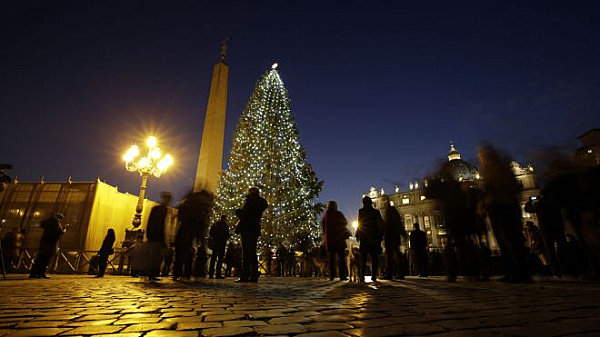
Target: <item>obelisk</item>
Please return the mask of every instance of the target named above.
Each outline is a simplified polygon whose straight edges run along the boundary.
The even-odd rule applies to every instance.
[[[219,181],[219,177],[222,167],[226,113],[229,67],[225,62],[227,37],[222,43],[220,59],[214,67],[212,79],[206,111],[199,156],[194,184],[194,192],[205,190],[215,194]]]

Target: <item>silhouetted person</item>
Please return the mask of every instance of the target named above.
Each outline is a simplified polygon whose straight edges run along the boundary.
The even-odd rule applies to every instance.
[[[360,245],[359,249],[362,257],[362,273],[361,277],[364,282],[365,272],[366,274],[367,257],[370,256],[372,265],[372,281],[376,281],[378,273],[378,265],[379,255],[382,251],[381,246],[381,242],[383,238],[384,228],[385,225],[383,220],[379,211],[374,208],[373,209],[371,197],[366,196],[362,199],[363,207],[359,211],[358,220],[359,226],[356,232],[356,238]]]
[[[527,221],[525,224],[525,228],[527,236],[529,239],[529,248],[531,259],[531,267],[535,270],[542,271],[543,267],[548,265],[547,261],[546,252],[542,239],[539,228],[531,221]]]
[[[389,197],[386,196],[382,199],[384,203],[383,218],[385,223],[384,246],[385,247],[387,264],[386,271],[384,278],[390,280],[396,277],[403,279],[405,275],[402,264],[402,254],[400,250],[401,240],[405,235],[405,231],[402,218],[395,207],[390,204]]]
[[[294,247],[290,245],[288,249],[288,251],[286,263],[287,268],[286,272],[288,277],[289,276],[293,277],[295,276],[296,266],[296,256]]]
[[[23,244],[24,236],[20,231],[19,227],[13,227],[11,231],[7,232],[2,239],[2,251],[7,271],[11,271],[15,267],[17,266],[20,256]]]
[[[287,254],[288,254],[287,250],[283,244],[280,244],[276,251],[277,262],[278,268],[278,276],[282,277],[285,276],[287,259]]]
[[[166,277],[168,276],[170,272],[171,266],[173,263],[175,252],[174,244],[173,246],[172,244],[165,248],[165,250],[162,267],[161,276]]]
[[[351,236],[347,226],[347,221],[342,212],[338,211],[338,204],[334,201],[329,201],[324,215],[322,221],[324,242],[325,248],[329,254],[330,281],[336,277],[336,256],[338,260],[339,274],[340,280],[347,280],[346,259],[345,260],[346,239]]]
[[[127,273],[133,277],[137,277],[145,272],[141,269],[139,260],[141,255],[138,253],[138,249],[142,249],[144,237],[144,231],[140,230],[132,246],[127,249],[128,261],[127,266],[128,264]]]
[[[243,255],[242,257],[243,261],[241,276],[238,282],[257,282],[259,277],[258,272],[257,243],[261,230],[261,225],[260,223],[263,213],[268,207],[266,200],[260,197],[258,188],[253,187],[248,190],[248,194],[242,209],[236,210],[236,214],[239,219],[238,225],[235,232],[241,234]]]
[[[410,249],[412,250],[418,276],[423,277],[428,277],[428,256],[427,247],[428,245],[426,233],[420,229],[419,223],[415,222],[413,225],[413,229],[410,234]]]
[[[194,210],[192,203],[193,193],[188,193],[185,198],[180,204],[178,208],[178,228],[175,237],[174,245],[175,249],[175,255],[173,273],[173,280],[177,280],[181,277],[190,278],[192,274],[193,254],[193,241],[198,235],[199,230],[197,227],[199,226],[198,219],[196,219]]]
[[[56,252],[59,239],[64,234],[69,225],[63,226],[60,221],[65,218],[62,213],[56,213],[55,216],[44,220],[40,223],[40,227],[44,229],[40,242],[38,255],[30,272],[29,278],[49,278],[46,274],[46,268]]]
[[[495,236],[501,251],[506,275],[503,280],[511,282],[531,282],[530,272],[527,261],[527,254],[524,244],[524,237],[522,231],[522,216],[519,201],[520,188],[509,164],[509,160],[504,157],[496,150],[489,146],[479,149],[479,158],[481,165],[481,172],[483,179],[483,201]]]
[[[452,244],[449,244],[448,239],[442,241],[442,252],[441,254],[445,273],[449,282],[456,282],[457,277],[458,273],[458,257],[454,248]]]
[[[208,259],[207,248],[207,233],[209,221],[209,217],[213,204],[213,195],[205,190],[195,194],[199,200],[194,202],[198,204],[193,208],[202,209],[203,218],[199,240],[200,245],[197,249],[193,275],[198,278],[203,278],[207,276],[207,263]]]
[[[269,246],[266,246],[264,250],[264,255],[263,253],[264,261],[265,265],[266,263],[266,271],[267,275],[271,275],[272,271],[273,252],[272,251]]]
[[[565,271],[571,275],[575,277],[580,276],[586,264],[585,256],[580,245],[579,241],[571,234],[566,234],[565,259]]]
[[[168,206],[172,197],[169,192],[162,192],[160,197],[161,199],[160,205],[154,206],[151,211],[148,220],[146,234],[149,247],[148,251],[148,255],[149,266],[146,274],[150,280],[154,281],[159,280],[160,269],[162,261],[162,250],[165,245],[165,222],[168,210]]]
[[[231,273],[233,266],[234,268],[235,260],[235,245],[233,241],[230,241],[227,247],[224,260],[226,265],[225,276],[225,277],[229,277],[233,275]]]
[[[219,279],[224,278],[222,275],[222,267],[225,250],[227,242],[230,236],[229,232],[229,228],[226,221],[227,217],[224,215],[222,215],[219,220],[211,226],[209,233],[209,242],[211,243],[209,248],[212,250],[212,255],[210,261],[209,274],[209,278],[213,278],[215,274],[215,261],[216,263],[216,278]]]
[[[113,246],[116,239],[114,229],[110,228],[108,230],[101,247],[97,254],[98,258],[98,272],[96,277],[103,277],[108,263],[109,256],[114,253]]]
[[[237,242],[229,245],[232,246],[231,253],[229,254],[229,247],[226,253],[226,259],[227,265],[226,276],[240,276],[242,268],[242,250],[241,243]],[[227,259],[228,253],[229,255],[229,261]],[[235,270],[235,273],[232,271]]]
[[[543,243],[543,252],[548,261],[554,276],[558,277],[562,277],[562,268],[561,264],[564,253],[564,249],[566,244],[566,239],[564,226],[562,216],[559,205],[546,195],[547,191],[543,190],[542,195],[534,199],[530,199],[525,206],[525,211],[529,213],[535,213],[537,216],[540,236]]]
[[[592,165],[584,160],[574,161],[569,158],[556,158],[550,162],[545,178],[548,181],[544,189],[550,198],[557,203],[565,220],[569,223],[580,246],[584,259],[584,276],[593,278],[597,278],[600,273],[600,226],[597,225],[600,221],[600,192],[600,165]]]
[[[483,240],[480,244],[480,261],[481,265],[480,280],[483,281],[489,281],[492,270],[492,253],[487,242]]]
[[[442,253],[444,263],[452,263],[444,268],[448,274],[448,280],[454,280],[460,266],[463,273],[475,278],[479,276],[480,272],[481,251],[477,244],[482,242],[474,239],[485,234],[484,222],[477,212],[482,193],[479,189],[471,186],[471,184],[459,181],[447,171],[447,165],[440,170],[437,177],[428,180],[426,191],[427,198],[436,200],[440,211],[444,214],[447,240]]]
[[[173,279],[177,280],[182,277],[189,279],[193,274],[200,277],[205,276],[205,256],[204,237],[207,230],[210,214],[213,204],[213,196],[205,190],[197,192],[188,193],[185,199],[180,204],[178,210],[178,218],[179,226],[175,238],[175,258],[173,272]],[[194,251],[193,247],[194,241],[199,242],[198,255],[197,268],[193,268]]]

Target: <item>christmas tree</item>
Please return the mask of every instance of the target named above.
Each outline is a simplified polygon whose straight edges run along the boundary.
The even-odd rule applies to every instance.
[[[229,219],[234,219],[235,210],[243,205],[247,190],[251,187],[258,187],[270,206],[263,215],[261,245],[272,248],[280,244],[291,245],[298,249],[305,249],[316,243],[320,235],[320,228],[317,218],[322,210],[322,205],[313,202],[320,192],[323,184],[306,161],[306,154],[299,140],[299,135],[294,118],[290,110],[290,99],[275,65],[258,82],[239,121],[233,137],[233,142],[228,159],[228,168],[222,173],[215,201],[214,216],[227,215]]]

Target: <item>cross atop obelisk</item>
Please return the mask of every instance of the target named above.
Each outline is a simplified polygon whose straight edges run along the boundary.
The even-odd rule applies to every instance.
[[[216,192],[222,167],[227,96],[229,67],[225,62],[227,44],[229,37],[222,42],[220,59],[214,67],[206,112],[199,157],[194,184],[194,193],[204,189],[212,193]]]

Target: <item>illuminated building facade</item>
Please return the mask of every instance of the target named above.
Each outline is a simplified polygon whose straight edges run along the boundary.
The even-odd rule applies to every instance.
[[[427,184],[426,180],[410,182],[408,190],[402,191],[400,186],[396,186],[394,193],[387,195],[391,203],[399,212],[403,218],[406,231],[410,233],[415,222],[419,223],[422,230],[426,232],[431,249],[441,249],[441,238],[446,237],[445,220],[444,215],[440,209],[439,204],[434,200],[426,198],[425,191]],[[452,142],[448,156],[448,160],[440,170],[440,177],[444,179],[453,179],[467,185],[478,186],[481,182],[481,178],[477,167],[470,163],[461,159],[461,155]],[[511,162],[511,168],[522,190],[520,200],[522,209],[532,195],[539,195],[537,178],[531,165],[524,167],[516,162]],[[384,206],[380,197],[387,194],[383,188],[378,191],[375,187],[371,187],[370,191],[367,195],[373,199],[375,208],[380,209]],[[490,229],[488,240],[493,250],[496,245]],[[531,214],[522,212],[524,220],[535,220]]]

